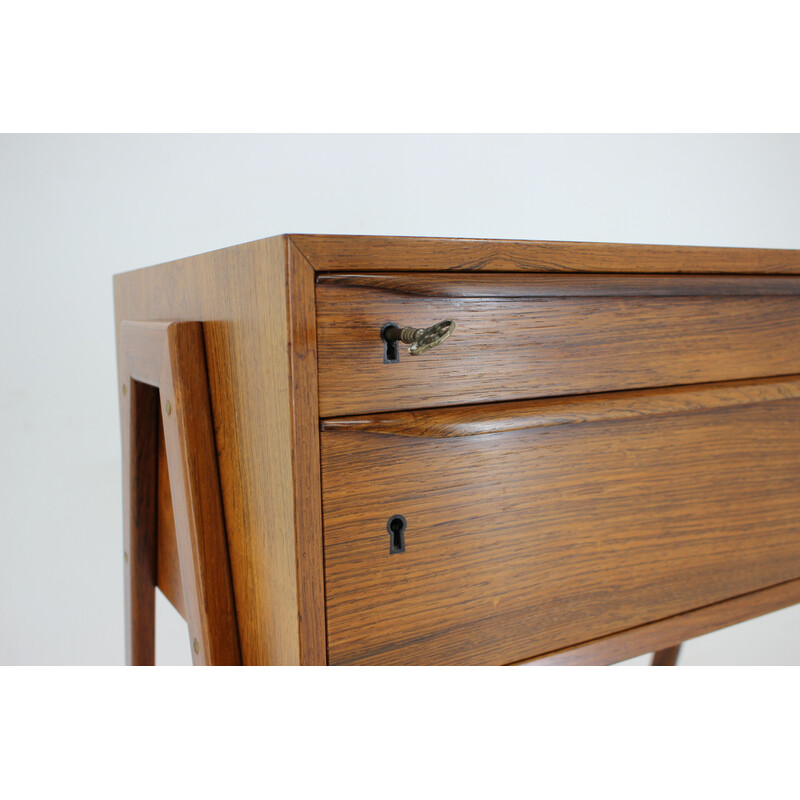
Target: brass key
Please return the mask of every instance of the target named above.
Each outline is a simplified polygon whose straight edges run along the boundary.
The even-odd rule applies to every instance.
[[[383,338],[387,341],[401,341],[406,344],[410,345],[408,351],[412,356],[421,354],[445,341],[455,329],[455,323],[451,320],[444,320],[426,328],[404,327],[389,324],[383,331]]]

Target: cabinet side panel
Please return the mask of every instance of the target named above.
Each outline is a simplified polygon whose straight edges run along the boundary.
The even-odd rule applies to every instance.
[[[292,476],[292,421],[290,374],[288,352],[287,266],[285,237],[275,237],[116,276],[114,284],[117,333],[122,320],[198,320],[203,322],[220,475],[243,660],[245,664],[296,664],[300,661],[294,507]]]

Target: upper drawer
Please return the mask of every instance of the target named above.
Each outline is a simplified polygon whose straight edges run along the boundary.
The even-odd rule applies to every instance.
[[[517,275],[501,273],[474,275],[384,273],[380,275],[321,274],[317,280],[317,319],[320,416],[529,398],[792,374],[800,372],[800,277]],[[387,323],[424,328],[444,319],[455,321],[455,331],[446,342],[418,356],[411,356],[401,344],[397,363],[385,363],[381,330]]]

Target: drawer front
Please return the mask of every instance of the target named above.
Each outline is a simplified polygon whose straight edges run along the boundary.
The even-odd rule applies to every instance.
[[[800,378],[645,391],[330,420],[321,433],[326,601],[329,661],[333,664],[487,664],[510,663],[800,577]],[[390,533],[392,517],[404,518]]]
[[[317,314],[319,398],[321,416],[476,403],[793,374],[800,372],[800,278],[782,277],[474,275],[318,275]],[[386,363],[381,331],[386,323],[423,328],[445,319],[454,320],[456,329],[446,341],[422,354],[412,357],[401,343],[397,363]]]

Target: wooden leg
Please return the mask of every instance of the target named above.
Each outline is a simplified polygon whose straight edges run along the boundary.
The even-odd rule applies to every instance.
[[[207,375],[202,327],[199,323],[176,323],[168,327],[161,376],[161,407],[181,576],[187,618],[192,644],[192,656],[195,664],[235,665],[241,663],[237,623],[234,605]]]
[[[126,640],[126,660],[129,665],[153,665],[155,654],[155,599],[156,575],[157,497],[158,391],[138,381],[127,380],[123,385],[123,445],[124,565]]]
[[[652,666],[676,666],[681,644],[679,644],[668,648],[655,652],[651,663]]]
[[[126,604],[128,624],[128,664],[152,664],[154,660],[154,592],[157,579],[158,521],[157,496],[158,489],[159,407],[163,424],[181,582],[194,664],[241,664],[241,657],[224,520],[201,323],[192,322],[144,323],[122,322],[120,337],[121,368],[126,391],[123,395],[123,438],[125,473]]]

